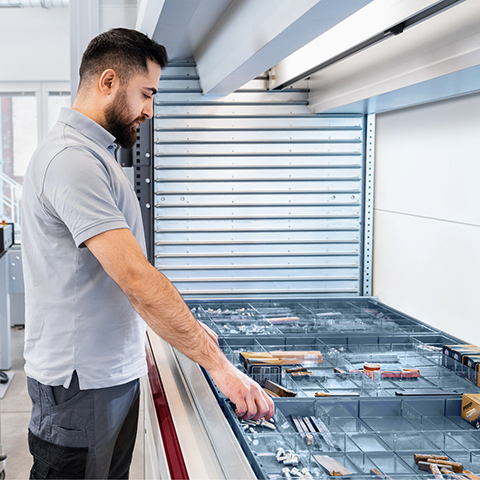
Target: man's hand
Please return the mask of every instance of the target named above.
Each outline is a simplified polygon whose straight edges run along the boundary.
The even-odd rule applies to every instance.
[[[241,372],[228,361],[220,369],[210,369],[209,372],[214,381],[217,386],[236,406],[235,414],[239,417],[246,420],[249,419],[258,420],[264,417],[268,420],[274,415],[274,405],[272,400],[263,390],[258,383],[254,381],[249,377]]]

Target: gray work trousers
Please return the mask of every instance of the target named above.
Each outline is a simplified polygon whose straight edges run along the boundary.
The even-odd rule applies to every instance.
[[[80,390],[76,373],[74,372],[70,386],[67,390],[62,386],[48,386],[28,377],[28,391],[32,401],[32,412],[28,435],[30,452],[35,459],[29,478],[81,479],[128,479],[130,464],[137,431],[139,404],[139,379],[126,384],[102,389]]]

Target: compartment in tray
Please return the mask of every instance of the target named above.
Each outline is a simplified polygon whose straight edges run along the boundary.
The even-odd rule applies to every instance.
[[[414,472],[422,478],[426,478],[431,479],[428,471],[420,470],[414,459],[414,454],[425,454],[442,455],[446,455],[445,452],[440,451],[437,449],[423,449],[419,448],[415,452],[410,449],[407,451],[397,451],[396,453],[399,458]],[[447,455],[451,461],[455,461],[448,455]]]
[[[234,324],[247,324],[262,321],[266,321],[266,319],[260,315],[257,314],[241,315],[234,312],[231,312],[227,314],[217,313],[218,314],[213,313],[207,314],[208,319],[216,324],[219,324],[225,322],[230,322]]]
[[[345,299],[339,300],[333,299],[301,300],[302,305],[314,313],[325,314],[338,312],[343,314],[361,312],[363,308],[365,308],[371,305],[371,301],[368,299],[350,299]]]
[[[469,449],[475,449],[480,450],[480,437],[474,435],[475,432],[470,432],[462,430],[452,431],[440,431],[424,432],[424,435],[438,448],[444,451],[459,450],[464,448]]]
[[[401,416],[390,416],[388,417],[375,417],[363,418],[363,422],[370,428],[374,431],[383,432],[406,432],[417,431],[417,428],[410,422],[405,418]]]
[[[374,432],[360,432],[358,433],[348,433],[348,435],[354,443],[358,446],[361,451],[366,452],[370,452],[389,451],[390,447]]]
[[[296,377],[295,380],[299,388],[309,390],[315,389],[318,390],[326,390],[335,389],[346,390],[359,389],[363,379],[357,374],[344,375],[344,376],[332,374],[326,375],[319,375],[302,378]]]
[[[358,447],[346,433],[342,432],[329,432],[328,436],[320,433],[308,433],[302,434],[300,433],[294,434],[295,439],[289,437],[289,444],[294,445],[293,450],[300,455],[305,457],[307,451],[311,454],[326,452],[357,452],[361,451]],[[265,450],[276,452],[277,447],[283,445],[283,439],[284,435],[266,434],[260,434],[256,437],[247,434],[247,437],[252,438],[253,445],[253,449],[258,455]]]
[[[403,379],[391,378],[389,379],[394,388],[407,390],[410,389],[418,389],[439,388],[436,384],[432,382],[428,379],[422,376],[415,378],[407,378]],[[422,374],[422,370],[420,368],[420,374]]]
[[[461,451],[454,451],[448,452],[448,455],[452,461],[458,462],[462,463],[464,470],[466,469],[472,471],[475,475],[480,475],[480,450],[463,450]]]
[[[351,337],[337,338],[333,341],[322,336],[320,338],[329,348],[334,349],[343,354],[352,358],[353,361],[358,363],[371,362],[377,357],[383,355],[385,363],[393,363],[397,360],[399,364],[406,361],[413,362],[422,357],[416,350],[414,345],[406,341],[404,337],[392,337],[388,338],[366,336],[353,338]],[[388,361],[389,357],[392,361]]]
[[[424,333],[426,334],[435,332],[435,329],[426,325],[424,325],[415,321],[407,319],[397,316],[393,321],[399,330],[403,332],[407,332],[413,334],[419,334]]]
[[[445,367],[438,364],[429,364],[431,365],[426,365],[421,368],[421,373],[424,377],[433,379],[431,381],[437,381],[434,379],[445,377],[450,377],[456,374]]]
[[[438,388],[446,388],[450,389],[463,388],[475,389],[475,387],[469,382],[464,378],[454,375],[447,376],[435,377],[426,377],[430,382]]]
[[[343,400],[339,402],[329,400],[325,402],[321,400],[314,401],[301,399],[296,399],[293,401],[284,401],[276,402],[276,414],[286,419],[291,428],[297,430],[292,419],[292,415],[300,417],[313,417],[318,420],[317,427],[322,427],[320,421],[329,432],[370,432],[356,414],[358,410],[358,402],[355,401]],[[292,431],[289,427],[288,431]]]
[[[266,475],[261,476],[267,478],[275,478],[274,476],[282,477],[282,469],[286,468],[290,469],[295,467],[300,470],[304,468],[314,469],[317,466],[311,462],[311,458],[309,450],[305,448],[304,441],[297,435],[245,435],[246,446],[253,452],[253,457]],[[298,456],[298,463],[295,465],[286,465],[282,462],[276,459],[276,450],[280,447],[286,451],[290,450]]]
[[[296,301],[269,301],[267,302],[256,302],[252,303],[252,307],[260,314],[266,317],[283,317],[297,315],[311,315],[310,310],[304,307],[303,303]]]
[[[365,433],[373,431],[368,425],[358,418],[336,418],[331,420],[329,424],[329,428],[339,429],[339,431],[350,432],[354,432]]]
[[[360,416],[364,422],[374,430],[388,430],[388,424],[394,422],[403,429],[408,430],[407,420],[416,430],[439,430],[443,424],[446,428],[450,428],[459,429],[456,424],[443,415],[435,416],[435,405],[445,405],[445,399],[430,399],[432,407],[431,416],[424,415],[415,409],[406,401],[399,402],[397,399],[386,399],[369,401],[366,399],[360,401]],[[416,401],[412,400],[415,406]],[[399,419],[403,420],[395,420],[395,418]]]
[[[239,322],[223,321],[216,322],[217,329],[223,336],[230,335],[277,335],[281,333],[274,325],[270,324],[270,322],[262,320],[254,320],[250,321],[243,321]]]
[[[460,429],[458,425],[446,417],[442,416],[435,417],[433,416],[422,416],[416,426],[418,430],[426,430],[424,431],[433,430],[453,430]]]
[[[279,331],[284,334],[288,335],[289,334],[305,334],[309,333],[312,329],[311,325],[299,322],[300,323],[298,323],[275,325],[278,330]]]
[[[393,426],[389,433],[386,431],[378,434],[381,439],[394,451],[411,451],[415,453],[426,450],[433,452],[438,448],[436,443],[430,441],[428,434],[425,435],[417,431],[412,430],[408,431],[394,431]]]
[[[403,403],[402,414],[419,430],[429,431],[430,430],[435,431],[444,430],[449,431],[456,430],[460,430],[461,428],[457,423],[448,418],[445,414],[445,399],[419,399],[415,400],[411,399]]]
[[[372,453],[369,453],[369,457],[371,460],[381,472],[387,475],[394,474],[413,474],[414,470],[399,456],[394,453],[382,452],[376,452]]]
[[[237,314],[245,314],[249,313],[253,315],[257,313],[256,311],[248,301],[241,301],[237,302],[227,301],[213,301],[211,302],[207,301],[205,302],[196,302],[192,304],[189,303],[189,305],[199,308],[204,312],[209,315],[215,315],[222,314],[220,315]]]
[[[282,339],[278,339],[277,337],[272,337],[267,339],[263,338],[255,339],[257,338],[233,337],[227,337],[222,339],[225,344],[230,346],[232,349],[247,350],[247,351],[251,348],[261,348],[264,352],[268,346],[269,348],[272,344],[275,349],[278,344],[283,344]],[[269,342],[265,341],[268,340]]]
[[[460,344],[464,342],[456,338],[443,333],[439,333],[435,334],[417,334],[411,336],[411,341],[416,344],[418,348],[427,352],[436,353],[441,353],[442,345],[455,344]]]
[[[341,465],[354,475],[355,477],[348,476],[345,478],[357,478],[356,475],[354,474],[369,474],[373,468],[377,468],[369,456],[363,453],[328,453],[326,456],[330,457]],[[327,475],[327,476],[323,478],[330,478],[327,473],[326,474],[327,470],[318,463],[316,464],[320,466],[321,471]]]

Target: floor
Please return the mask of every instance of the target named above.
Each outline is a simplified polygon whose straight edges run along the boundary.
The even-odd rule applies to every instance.
[[[24,330],[20,328],[12,328],[11,334],[12,370],[15,374],[4,397],[0,402],[0,431],[1,435],[0,442],[3,446],[3,450],[7,455],[5,472],[7,480],[24,480],[28,478],[31,465],[31,456],[28,450],[27,433],[31,405],[27,391],[26,378],[24,371],[23,348]],[[143,406],[141,401],[138,435],[130,473],[130,479],[135,480],[144,479],[144,417]]]

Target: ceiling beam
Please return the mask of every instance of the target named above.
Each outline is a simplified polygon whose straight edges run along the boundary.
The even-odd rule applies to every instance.
[[[480,90],[480,79],[472,77],[466,70],[480,65],[480,33],[478,27],[480,20],[480,11],[476,3],[466,1],[417,25],[397,36],[387,40],[312,75],[309,81],[309,109],[314,113],[347,110],[362,105],[369,113],[382,111],[400,105],[407,106],[433,100]],[[443,77],[441,83],[432,81]],[[455,72],[466,72],[461,75],[454,75]]]
[[[165,0],[141,0],[138,9],[137,21],[136,24],[135,29],[139,31],[144,33],[151,38],[152,38],[165,2]]]
[[[269,87],[272,89],[281,88],[301,78],[307,77],[315,67],[327,64],[330,60],[340,56],[351,48],[364,43],[419,12],[439,3],[439,0],[375,0],[324,34],[316,38],[277,64],[273,69]]]
[[[236,0],[194,54],[203,94],[227,95],[267,70],[309,42],[372,1],[372,0],[306,0],[293,2],[289,0],[276,0],[272,6],[272,0]]]

